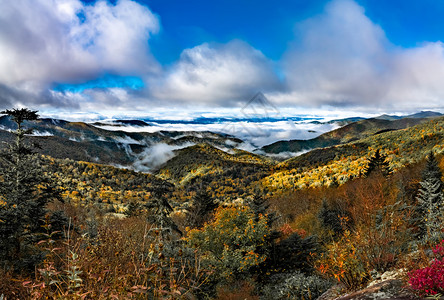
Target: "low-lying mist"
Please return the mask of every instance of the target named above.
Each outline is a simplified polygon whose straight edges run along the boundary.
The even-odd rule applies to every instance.
[[[173,151],[177,150],[192,146],[195,144],[193,143],[187,143],[180,145],[171,145],[164,143],[159,143],[148,146],[143,152],[135,155],[135,160],[131,167],[135,170],[138,171],[151,173],[163,164],[174,157],[176,155]]]
[[[96,126],[104,129],[113,131],[120,130],[130,132],[150,132],[150,133],[162,131],[204,132],[207,131],[232,135],[257,148],[282,140],[289,140],[298,139],[302,140],[314,138],[324,133],[340,127],[337,123],[320,123],[304,122],[282,121],[255,122],[241,121],[224,122],[204,124],[190,123],[185,124],[181,123],[159,123],[151,122],[149,126],[144,127],[138,126]],[[252,151],[251,146],[244,150]]]

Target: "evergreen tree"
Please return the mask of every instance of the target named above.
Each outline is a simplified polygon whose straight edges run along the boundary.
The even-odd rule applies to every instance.
[[[438,184],[437,191],[442,192],[444,187],[444,185],[442,181],[442,173],[437,160],[433,152],[430,152],[428,156],[427,157],[426,164],[425,168],[422,173],[422,177],[423,179],[428,178],[433,178],[434,181]]]
[[[334,178],[333,176],[330,184],[329,187],[332,188],[336,188],[340,186],[338,179],[335,175]],[[351,177],[350,179],[352,179]]]
[[[430,153],[427,158],[426,166],[423,172],[419,190],[418,190],[416,215],[418,219],[418,238],[424,242],[439,242],[443,235],[442,231],[443,225],[443,210],[444,206],[442,174],[437,161],[433,153]]]
[[[32,133],[32,129],[25,129],[22,124],[26,121],[32,121],[38,118],[37,112],[26,109],[3,110],[0,114],[6,114],[16,123],[17,128],[13,133],[15,137],[14,142],[6,145],[6,149],[2,150],[0,158],[0,259],[4,265],[27,266],[31,268],[41,255],[33,246],[41,237],[43,230],[44,218],[47,213],[46,204],[56,198],[57,194],[50,183],[49,178],[43,173],[40,162],[40,158],[34,151],[35,146],[25,142],[25,137]]]
[[[387,156],[383,154],[380,153],[380,149],[378,149],[373,156],[368,159],[368,164],[366,168],[364,169],[363,173],[364,177],[368,177],[371,174],[377,171],[381,172],[384,177],[385,177],[389,176],[392,172],[388,161],[386,160]]]
[[[348,211],[344,210],[337,204],[333,205],[329,205],[326,199],[323,199],[322,205],[320,210],[318,214],[318,218],[322,226],[326,229],[332,231],[335,237],[338,237],[342,235],[346,229],[350,229],[353,225],[353,220],[350,213]]]
[[[256,191],[251,200],[246,203],[254,214],[256,223],[262,216],[266,218],[267,224],[270,229],[270,234],[266,238],[267,243],[270,245],[274,245],[275,241],[280,237],[280,232],[273,229],[273,225],[279,218],[274,211],[270,211],[270,206],[268,200],[264,197],[262,192]]]
[[[257,252],[261,254],[266,254],[270,257],[266,261],[251,269],[252,273],[258,276],[258,281],[263,281],[267,279],[272,272],[278,268],[281,252],[282,249],[281,244],[277,242],[281,235],[280,231],[273,229],[273,225],[279,219],[275,212],[270,211],[270,205],[268,201],[264,196],[263,192],[256,190],[252,199],[247,202],[248,205],[254,216],[254,222],[258,222],[260,220],[265,218],[270,233],[265,237],[263,246],[257,248]]]
[[[126,208],[125,212],[124,213],[127,217],[138,216],[141,214],[142,210],[142,206],[139,202],[135,201],[130,201]]]
[[[201,188],[196,194],[193,198],[192,205],[188,211],[187,218],[187,222],[188,226],[192,229],[201,227],[212,218],[214,210],[219,206],[216,202],[209,194],[206,190]]]
[[[298,233],[294,233],[287,238],[281,241],[275,245],[273,255],[270,260],[271,264],[268,270],[271,273],[278,273],[291,272],[297,270],[308,274],[314,268],[310,262],[310,255],[319,252],[320,246],[318,240],[315,236],[301,237]]]
[[[173,209],[169,203],[166,195],[172,190],[174,186],[170,183],[166,182],[162,182],[161,184],[155,186],[153,190],[152,189],[153,199],[145,205],[150,213],[148,216],[148,221],[157,227],[161,234],[162,238],[168,237],[174,231],[182,235],[182,233],[177,226],[170,216],[173,211]]]
[[[261,192],[256,192],[251,200],[247,202],[248,205],[254,214],[255,216],[255,221],[259,220],[260,215],[265,216],[267,220],[267,225],[271,228],[276,220],[278,219],[275,212],[270,212],[269,208],[270,206],[267,199],[265,198]]]

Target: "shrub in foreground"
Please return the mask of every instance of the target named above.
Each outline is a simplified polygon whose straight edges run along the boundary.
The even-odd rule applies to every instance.
[[[187,241],[190,246],[198,249],[203,252],[203,257],[211,269],[216,270],[215,274],[222,280],[230,281],[234,279],[238,279],[246,276],[252,268],[257,266],[266,260],[268,255],[267,251],[268,247],[267,237],[270,233],[267,218],[260,214],[256,221],[255,216],[249,207],[233,207],[223,208],[221,207],[216,210],[213,222],[208,223],[201,229],[193,229],[188,234]]]
[[[337,242],[327,245],[326,252],[319,257],[315,264],[317,270],[329,278],[333,278],[344,285],[347,290],[354,290],[359,288],[365,284],[370,278],[370,272],[368,263],[362,260],[362,255],[360,246],[358,240],[358,236],[346,230],[343,237]]]
[[[298,271],[291,273],[283,273],[272,276],[270,284],[267,284],[262,290],[262,299],[316,299],[332,286],[332,282],[315,275],[306,275]]]
[[[433,295],[444,294],[444,240],[432,250],[436,257],[432,262],[430,266],[423,268],[415,270],[409,273],[409,283],[411,288],[421,296],[428,295]]]

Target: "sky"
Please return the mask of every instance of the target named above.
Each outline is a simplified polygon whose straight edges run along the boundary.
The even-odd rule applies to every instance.
[[[273,111],[285,116],[300,115],[332,115],[345,116],[387,113],[402,114],[425,110],[444,111],[444,13],[444,2],[433,0],[278,0],[274,1],[258,0],[114,0],[104,1],[56,0],[0,0],[0,108],[27,107],[38,110],[42,115],[81,119],[128,117],[188,118],[201,115],[246,117],[243,109],[258,92],[263,93]]]

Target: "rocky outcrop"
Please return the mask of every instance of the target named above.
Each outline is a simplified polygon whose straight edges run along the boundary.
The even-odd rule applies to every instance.
[[[341,293],[343,287],[339,285],[334,286],[317,299],[319,300],[383,300],[387,299],[398,300],[413,300],[422,299],[415,295],[405,286],[405,282],[400,277],[400,272],[393,271],[395,272],[386,272],[378,278],[370,283],[366,288],[346,294]]]

